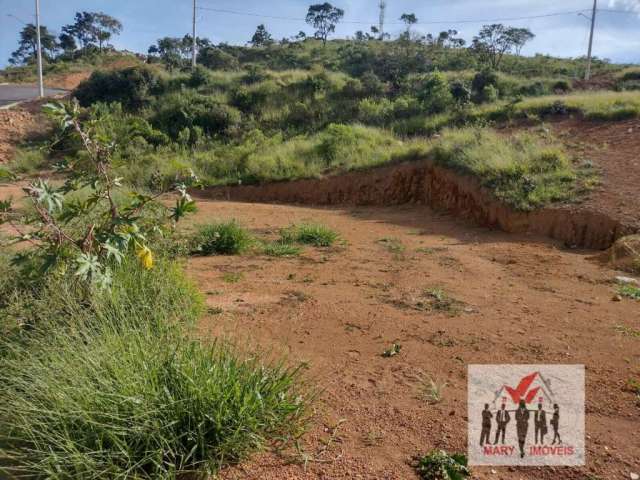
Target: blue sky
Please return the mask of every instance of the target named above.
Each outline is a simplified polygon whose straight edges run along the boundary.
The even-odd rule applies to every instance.
[[[191,31],[191,0],[41,0],[42,24],[59,34],[62,25],[70,23],[77,10],[103,11],[120,19],[124,25],[124,32],[112,42],[116,47],[143,52],[161,36],[180,36]],[[591,9],[592,0],[387,0],[387,22],[397,22],[403,12],[414,12],[421,22],[452,21],[448,23],[433,25],[416,25],[416,30],[426,33],[454,27],[468,40],[479,30],[484,20],[530,16]],[[628,13],[599,12],[594,48],[594,55],[616,61],[640,63],[640,0],[599,0],[599,8],[620,10]],[[577,56],[586,54],[589,23],[584,17],[572,14],[552,17],[506,21],[502,23],[530,28],[537,36],[524,50],[522,54],[546,53],[561,56]],[[312,29],[301,20],[282,20],[220,13],[198,9],[199,36],[207,36],[215,42],[223,41],[235,44],[243,44],[250,38],[257,24],[264,23],[275,38],[295,35],[300,29],[312,34]],[[197,0],[200,7],[233,10],[265,15],[304,18],[308,6],[318,1],[302,0]],[[34,0],[0,0],[0,66],[6,65],[8,58],[17,45],[17,35],[23,25],[10,14],[26,22],[33,21]],[[336,36],[349,36],[359,29],[368,30],[368,25],[377,23],[377,0],[332,0],[333,4],[345,10],[345,22],[365,21],[365,25],[346,23],[338,25]],[[393,34],[400,33],[402,25],[389,25],[385,30]],[[461,20],[478,20],[478,23],[456,23]]]

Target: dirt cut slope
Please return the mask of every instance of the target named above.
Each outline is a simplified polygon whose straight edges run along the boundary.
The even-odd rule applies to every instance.
[[[516,211],[495,199],[489,190],[482,187],[476,179],[461,175],[423,160],[378,168],[366,171],[348,173],[344,175],[252,186],[216,187],[208,190],[203,194],[210,198],[255,202],[270,202],[318,205],[379,205],[421,204],[445,210],[458,216],[470,219],[481,225],[513,233],[526,233],[541,235],[560,240],[569,245],[598,249],[608,248],[616,239],[635,231],[632,225],[625,224],[601,212],[576,206],[564,206],[528,212]]]

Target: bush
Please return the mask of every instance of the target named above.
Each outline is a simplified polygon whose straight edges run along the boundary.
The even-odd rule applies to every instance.
[[[456,104],[461,105],[468,104],[471,100],[471,91],[468,87],[464,82],[460,80],[456,80],[450,84],[450,92],[452,97]]]
[[[226,222],[200,226],[195,234],[190,241],[192,253],[205,255],[218,254],[229,255],[240,254],[247,250],[253,241],[249,233],[235,221]]]
[[[465,454],[456,454],[450,455],[442,450],[435,450],[417,460],[416,470],[421,480],[461,480],[470,476],[471,472],[467,466],[467,460]]]
[[[497,89],[499,80],[497,73],[492,70],[482,70],[474,75],[471,86],[472,90],[475,95],[481,95],[485,88],[489,85]]]
[[[429,113],[439,113],[444,111],[452,104],[453,98],[446,78],[441,72],[434,72],[433,74],[429,75],[423,83],[418,94],[418,98],[422,101],[425,108]]]
[[[328,247],[334,244],[338,237],[338,233],[323,225],[311,223],[303,223],[301,224],[293,225],[281,231],[282,242],[287,243],[291,243],[295,242],[305,244],[313,245],[319,247]]]
[[[163,96],[158,100],[155,114],[151,117],[151,123],[174,139],[178,139],[180,132],[187,128],[191,130],[195,127],[200,127],[205,134],[224,136],[231,135],[239,124],[241,119],[240,112],[234,108],[218,102],[213,98],[192,92],[177,92]]]
[[[199,50],[198,55],[198,63],[209,69],[216,70],[237,70],[239,67],[239,63],[236,57],[216,47],[206,47]]]
[[[481,103],[492,103],[498,100],[498,90],[492,85],[486,85],[478,96],[478,101]]]
[[[572,90],[572,87],[569,81],[565,80],[559,80],[554,83],[552,88],[555,93],[566,93]]]
[[[96,70],[89,78],[81,83],[73,93],[83,107],[98,102],[120,102],[126,110],[136,110],[148,105],[152,98],[154,90],[158,85],[159,77],[155,70],[145,66],[138,66],[119,70],[107,71]]]

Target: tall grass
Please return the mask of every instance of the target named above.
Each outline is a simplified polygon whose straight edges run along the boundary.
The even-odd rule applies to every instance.
[[[301,391],[300,372],[279,361],[265,361],[261,355],[243,352],[220,340],[208,345],[194,339],[188,325],[201,311],[200,296],[176,263],[160,260],[150,272],[129,261],[116,270],[111,292],[89,292],[68,282],[70,278],[50,276],[45,285],[34,289],[14,288],[7,282],[0,282],[0,290],[11,298],[0,306],[1,323],[16,322],[11,334],[0,338],[0,472],[19,477],[74,479],[174,479],[190,472],[195,474],[214,473],[224,465],[238,461],[271,442],[290,439],[302,431],[309,391]],[[5,263],[0,265],[2,272],[13,270]]]
[[[522,133],[505,139],[489,129],[461,129],[459,130],[445,130],[442,135],[433,145],[432,155],[436,163],[477,178],[501,200],[518,209],[527,210],[555,201],[567,200],[573,196],[576,176],[568,159],[561,148],[530,134]]]

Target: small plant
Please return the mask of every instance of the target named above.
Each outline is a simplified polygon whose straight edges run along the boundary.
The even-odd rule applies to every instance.
[[[429,378],[423,379],[420,385],[420,389],[421,395],[429,404],[436,404],[441,402],[443,394],[443,390],[447,387],[447,382],[439,383],[429,377]]]
[[[210,255],[214,254],[229,255],[234,255],[242,253],[247,250],[253,241],[251,235],[234,220],[228,222],[218,223],[200,226],[194,235],[191,240],[191,250],[193,254]]]
[[[633,378],[629,378],[626,383],[625,388],[625,390],[630,392],[636,395],[640,395],[640,380]]]
[[[319,247],[328,247],[333,245],[338,238],[338,234],[331,229],[321,224],[307,223],[292,225],[281,231],[281,241],[284,243],[295,243],[307,244]]]
[[[262,248],[262,253],[268,256],[279,257],[286,257],[295,256],[299,255],[301,251],[300,247],[291,243],[280,240],[279,241],[263,243]]]
[[[418,459],[415,466],[417,473],[422,480],[461,480],[470,476],[470,471],[467,465],[467,457],[463,454],[449,454],[442,450],[433,450],[425,456]]]
[[[395,238],[383,238],[376,241],[381,245],[388,251],[397,255],[402,253],[405,251],[405,247],[399,239]]]
[[[637,338],[640,338],[640,330],[634,329],[630,327],[628,327],[624,325],[616,325],[614,328],[617,332],[625,336],[629,336]]]
[[[389,358],[395,356],[399,354],[401,350],[401,345],[394,342],[390,348],[383,351],[381,355],[382,357]]]
[[[244,275],[240,272],[227,272],[223,274],[222,278],[224,282],[229,283],[237,283],[241,280],[243,279]]]
[[[69,267],[73,268],[77,277],[90,284],[105,288],[111,284],[114,264],[119,264],[129,255],[135,254],[145,269],[153,268],[154,256],[149,246],[151,238],[170,231],[178,220],[195,210],[195,203],[187,193],[185,183],[177,183],[174,188],[179,195],[174,208],[169,211],[152,196],[132,190],[123,196],[122,179],[115,174],[112,160],[119,146],[108,137],[99,133],[100,120],[82,112],[77,102],[67,104],[55,103],[44,105],[44,110],[58,125],[58,142],[69,141],[82,145],[85,155],[58,165],[57,170],[67,176],[63,186],[57,187],[42,179],[35,180],[23,189],[31,202],[33,213],[21,220],[32,228],[27,233],[14,221],[15,213],[7,202],[0,206],[0,224],[9,222],[18,233],[14,240],[30,242],[33,247],[29,254],[16,257],[26,270],[38,277],[49,271],[64,271]],[[79,193],[89,191],[88,197],[83,198]]]
[[[618,287],[618,292],[621,296],[637,300],[640,300],[640,287],[630,284],[625,284],[627,285],[622,285]]]
[[[424,290],[423,294],[426,299],[426,302],[421,302],[417,305],[428,310],[432,310],[446,313],[451,316],[458,315],[463,304],[459,301],[451,297],[440,287],[432,287]]]

